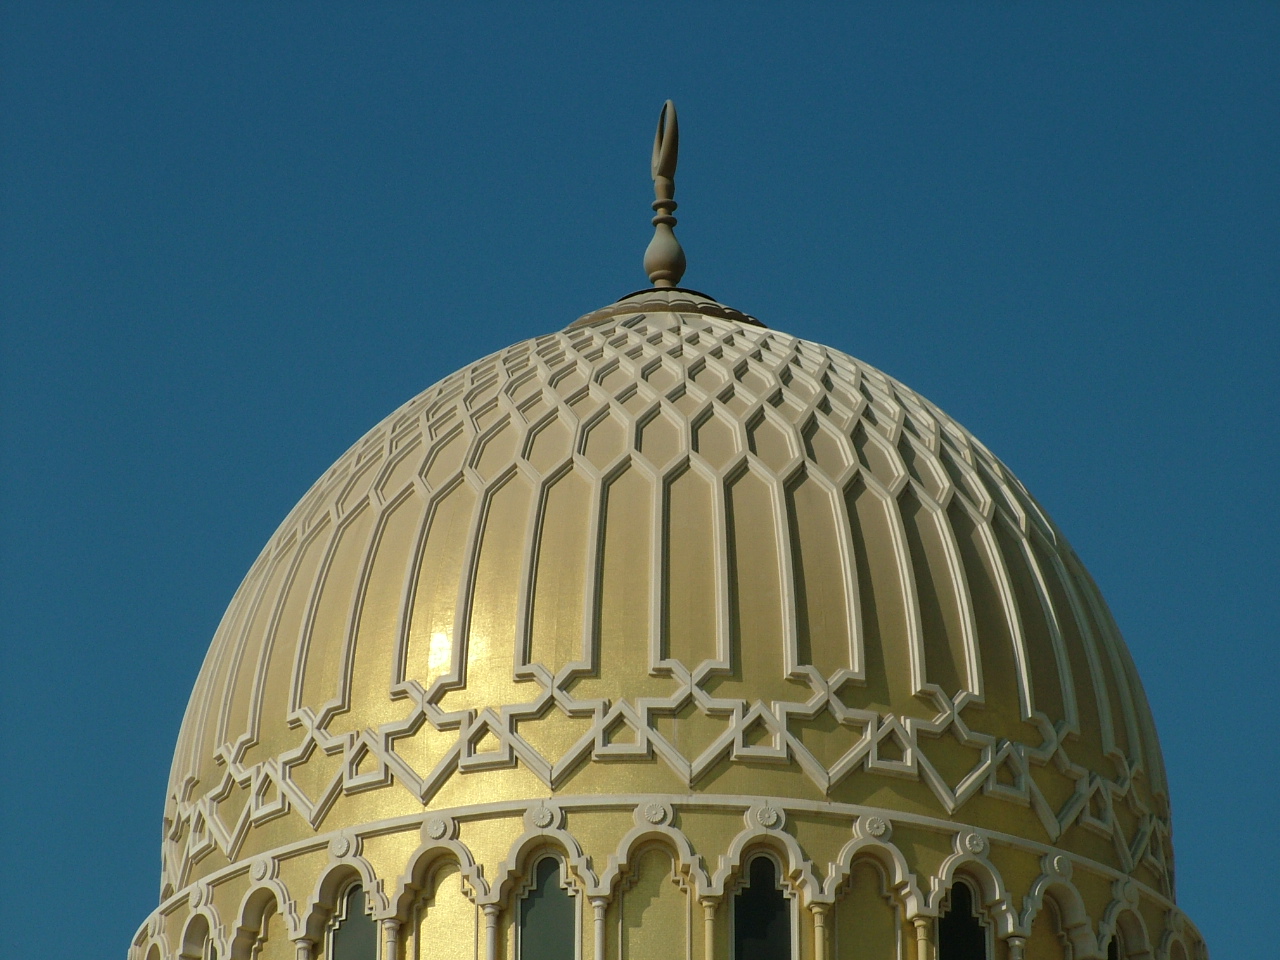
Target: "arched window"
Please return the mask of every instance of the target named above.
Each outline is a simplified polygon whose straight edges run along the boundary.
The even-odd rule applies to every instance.
[[[361,884],[356,883],[347,887],[340,899],[330,924],[329,947],[327,954],[329,960],[377,960],[377,925],[365,909],[365,893]]]
[[[747,885],[737,893],[734,899],[734,960],[792,960],[792,926],[789,904],[780,883],[777,866],[771,857],[759,854],[747,864]]]
[[[940,918],[938,926],[938,960],[987,960],[987,933],[975,907],[975,896],[968,884],[958,880],[953,886],[950,893],[950,905],[946,913]]]
[[[202,915],[197,915],[189,923],[183,937],[183,947],[179,956],[181,960],[216,960],[216,954],[210,932],[208,921]]]
[[[533,869],[532,885],[519,903],[519,960],[576,960],[579,939],[576,910],[568,880],[558,859],[548,855],[536,862]]]

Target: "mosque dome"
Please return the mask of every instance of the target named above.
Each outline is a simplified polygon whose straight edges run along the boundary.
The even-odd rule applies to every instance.
[[[966,429],[899,381],[840,351],[782,333],[677,283],[675,279],[475,362],[427,389],[377,425],[315,483],[269,541],[231,601],[201,670],[178,739],[165,809],[161,905],[133,942],[137,960],[244,957],[342,960],[686,957],[742,960],[957,957],[965,935],[988,957],[1196,957],[1204,948],[1174,901],[1168,796],[1154,723],[1131,658],[1098,590],[1058,528],[1006,467]],[[648,256],[651,277],[672,252]]]

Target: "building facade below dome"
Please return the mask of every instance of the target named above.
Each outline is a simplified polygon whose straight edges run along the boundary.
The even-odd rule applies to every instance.
[[[214,639],[182,725],[166,807],[161,905],[137,933],[130,960],[258,958],[262,960],[882,960],[1204,958],[1202,939],[1175,905],[1168,797],[1154,725],[1129,654],[1093,582],[1054,524],[1004,466],[962,426],[898,381],[838,351],[789,336],[692,292],[666,288],[639,293],[570,326],[484,358],[423,392],[369,433],[318,481],[276,532],[240,587]]]

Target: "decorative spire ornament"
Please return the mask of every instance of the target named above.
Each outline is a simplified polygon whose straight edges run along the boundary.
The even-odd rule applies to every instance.
[[[660,113],[653,147],[651,171],[654,182],[655,200],[652,205],[655,215],[652,220],[656,232],[644,254],[644,269],[655,288],[675,288],[685,272],[686,264],[685,254],[673,230],[678,220],[672,215],[677,206],[674,200],[674,180],[678,156],[679,137],[676,111],[673,101],[667,100]]]

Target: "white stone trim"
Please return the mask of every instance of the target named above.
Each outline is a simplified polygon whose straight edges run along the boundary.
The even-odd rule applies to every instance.
[[[578,899],[577,922],[581,934],[586,903],[609,904],[635,851],[652,842],[661,842],[671,851],[675,868],[695,900],[705,904],[723,903],[740,881],[743,858],[764,850],[779,864],[780,879],[797,905],[796,931],[801,908],[835,904],[857,857],[870,856],[882,870],[889,894],[900,902],[904,921],[936,919],[958,873],[979,888],[979,908],[986,912],[1000,938],[1025,938],[1046,896],[1054,897],[1076,960],[1105,956],[1105,944],[1121,926],[1134,958],[1166,957],[1176,941],[1193,960],[1188,932],[1196,929],[1167,896],[1107,865],[1017,836],[885,808],[774,797],[715,795],[619,795],[557,796],[553,801],[485,803],[425,812],[318,835],[227,866],[169,896],[137,931],[130,950],[131,960],[144,960],[151,943],[159,941],[159,919],[184,904],[192,909],[183,931],[199,916],[205,919],[221,958],[229,947],[228,932],[239,933],[250,921],[251,901],[271,893],[287,923],[291,940],[319,942],[335,910],[339,891],[359,879],[375,921],[406,920],[424,879],[442,856],[457,862],[470,896],[489,920],[511,904],[527,880],[530,858],[549,850],[558,857]],[[564,828],[566,812],[629,810],[636,820],[598,874],[571,832]],[[458,837],[461,822],[503,814],[523,817],[525,828],[491,878],[482,876],[469,848]],[[717,810],[742,816],[744,825],[711,868],[677,825],[680,809]],[[816,865],[784,828],[789,814],[818,814],[849,821],[850,836],[833,863]],[[931,877],[916,876],[892,838],[894,824],[909,825],[952,837],[954,851]],[[418,827],[422,839],[398,876],[379,877],[361,854],[363,838]],[[994,844],[1039,855],[1042,871],[1019,904],[989,857]],[[279,860],[324,849],[328,860],[312,890],[290,892],[277,877]],[[1101,917],[1091,920],[1071,879],[1078,870],[1111,879],[1114,898]],[[254,879],[232,918],[219,918],[210,892],[222,881],[246,871]],[[1153,902],[1170,916],[1173,935],[1166,934],[1155,953],[1137,903]],[[777,812],[768,828],[761,823],[763,809]]]

